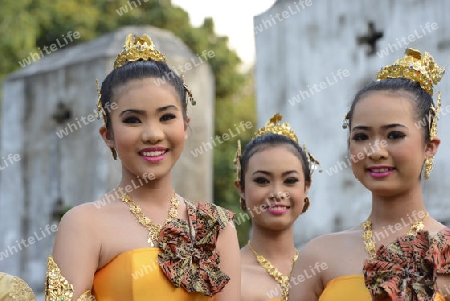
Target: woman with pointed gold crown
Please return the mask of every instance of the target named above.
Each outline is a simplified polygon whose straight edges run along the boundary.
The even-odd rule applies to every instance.
[[[440,92],[435,106],[432,98],[434,86],[440,81],[445,69],[436,64],[430,54],[407,48],[405,57],[397,60],[394,64],[381,69],[375,82],[370,83],[357,93],[345,118],[344,127],[349,129],[348,145],[352,160],[352,169],[355,176],[372,194],[372,210],[366,221],[349,230],[320,237],[309,242],[300,253],[300,259],[294,269],[293,277],[299,277],[307,267],[318,261],[325,261],[329,268],[292,288],[290,301],[391,300],[401,301],[424,300],[450,300],[450,230],[429,215],[425,208],[421,186],[422,177],[428,179],[440,141],[437,135],[437,122],[440,106]]]
[[[64,215],[59,226],[52,255],[49,259],[46,283],[46,300],[58,301],[81,300],[118,301],[132,300],[137,301],[151,300],[166,301],[240,301],[240,271],[239,248],[236,231],[232,221],[233,213],[209,203],[193,203],[177,194],[172,186],[171,171],[181,154],[188,135],[188,126],[190,119],[187,113],[188,98],[195,105],[191,93],[178,75],[168,67],[163,54],[157,50],[148,35],[135,38],[129,34],[123,50],[118,55],[114,63],[114,69],[106,78],[99,89],[98,110],[105,123],[99,131],[105,143],[111,150],[114,159],[120,158],[122,167],[122,178],[116,189],[108,193],[106,206],[88,202],[74,208]]]
[[[311,183],[311,175],[317,162],[312,155],[299,145],[297,136],[287,122],[280,124],[282,116],[276,113],[264,127],[258,130],[245,148],[241,156],[241,147],[239,142],[235,162],[237,166],[237,179],[235,183],[240,195],[240,203],[243,210],[251,216],[252,226],[251,238],[246,246],[241,249],[241,282],[242,300],[249,301],[265,301],[269,300],[286,301],[289,294],[289,279],[293,265],[298,257],[298,253],[294,245],[293,226],[298,217],[308,209],[310,202],[307,196]]]
[[[17,277],[4,273],[0,272],[0,301],[36,301],[36,297],[31,289],[25,281]]]

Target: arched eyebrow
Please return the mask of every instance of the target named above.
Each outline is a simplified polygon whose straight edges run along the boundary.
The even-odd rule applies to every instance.
[[[263,170],[257,170],[253,172],[252,175],[259,173],[262,173],[266,175],[271,176],[272,174],[273,173]],[[299,172],[295,170],[288,170],[290,171],[283,172],[282,175],[283,177],[289,174],[294,173],[299,174]]]
[[[128,109],[123,111],[119,114],[119,117],[125,114],[130,113],[134,113],[138,115],[144,115],[147,113],[143,110],[132,109]]]
[[[146,115],[146,111],[142,110],[132,109],[128,109],[123,111],[119,114],[119,117],[127,113],[134,113],[138,115]],[[161,112],[172,109],[173,110],[179,110],[179,108],[173,105],[169,105],[167,106],[161,107],[157,109],[157,112]]]
[[[179,110],[179,108],[174,105],[169,105],[167,106],[161,107],[157,109],[158,112],[165,111],[170,109]]]
[[[392,123],[394,124],[390,124],[381,126],[381,129],[384,130],[396,127],[398,127],[409,128],[405,126],[405,125],[397,123]],[[360,130],[367,131],[372,130],[372,127],[364,126],[356,126],[351,130]]]
[[[283,173],[282,174],[283,177],[290,174],[294,173],[298,174],[300,173],[296,170],[291,170],[287,171]]]

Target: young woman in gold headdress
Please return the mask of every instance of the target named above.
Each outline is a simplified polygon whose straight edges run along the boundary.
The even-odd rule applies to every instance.
[[[421,187],[422,169],[427,180],[440,142],[437,136],[437,120],[440,104],[440,94],[436,106],[432,100],[433,88],[440,80],[445,70],[436,64],[428,53],[421,54],[418,50],[408,49],[405,56],[392,65],[384,68],[378,73],[377,81],[369,84],[357,93],[343,125],[349,128],[349,148],[354,176],[372,193],[372,212],[364,223],[346,231],[323,236],[309,242],[302,250],[292,278],[301,277],[305,269],[319,261],[327,262],[327,269],[293,287],[289,300],[293,301],[388,300],[450,300],[450,230],[430,216],[425,208]]]
[[[209,203],[192,203],[176,193],[172,186],[171,171],[181,154],[188,135],[187,93],[193,102],[191,94],[181,79],[167,65],[163,54],[155,49],[151,39],[145,35],[134,39],[130,35],[114,63],[114,69],[102,83],[98,101],[98,109],[105,123],[100,129],[100,133],[107,146],[111,149],[114,159],[121,158],[122,178],[117,188],[106,195],[109,202],[105,205],[87,203],[73,208],[62,218],[56,238],[53,253],[49,258],[46,286],[46,300],[78,300],[123,301],[127,300],[190,301],[197,300],[240,301],[240,271],[239,248],[231,212]]]
[[[235,162],[237,166],[238,178],[235,183],[240,195],[241,208],[251,216],[252,224],[252,233],[251,238],[247,245],[241,249],[242,273],[242,300],[249,301],[286,300],[289,293],[289,279],[293,265],[299,255],[294,245],[293,226],[296,219],[309,208],[308,190],[311,184],[311,178],[312,164],[318,163],[305,149],[300,147],[295,132],[291,130],[287,123],[280,124],[281,115],[276,114],[263,128],[258,131],[247,145],[242,155],[239,144]]]

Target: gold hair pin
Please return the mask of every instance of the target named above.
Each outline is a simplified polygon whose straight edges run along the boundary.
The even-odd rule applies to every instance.
[[[320,165],[320,163],[306,148],[306,143],[304,143],[303,146],[303,150],[305,154],[306,155],[310,170],[310,174],[311,176],[315,169],[318,169],[319,173],[323,172],[323,170]]]
[[[234,160],[233,161],[233,162],[235,166],[235,171],[237,175],[237,181],[240,182],[241,168],[241,160],[240,162],[242,155],[241,146],[241,142],[242,141],[238,140],[238,145]]]
[[[103,108],[101,101],[101,87],[100,87],[98,79],[96,79],[97,90],[98,94],[97,108],[97,112],[95,116],[99,121],[100,118],[100,114],[102,117],[105,125],[106,127],[106,113]]]

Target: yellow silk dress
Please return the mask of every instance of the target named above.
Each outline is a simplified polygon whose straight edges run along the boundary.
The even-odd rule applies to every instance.
[[[92,289],[80,296],[77,301],[92,301],[94,296],[96,301],[145,301],[149,300],[168,301],[205,301],[214,300],[214,296],[222,290],[230,279],[220,268],[220,257],[216,250],[216,240],[220,231],[230,223],[234,215],[232,212],[210,203],[199,203],[195,204],[185,200],[189,220],[172,219],[163,226],[158,241],[159,247],[141,248],[127,251],[120,254],[95,273]],[[46,300],[57,300],[72,301],[73,291],[73,286],[66,281],[53,257],[49,256],[46,281]]]
[[[124,300],[144,301],[151,300],[203,301],[212,300],[212,298],[206,296],[201,293],[189,293],[181,287],[177,288],[173,285],[163,273],[158,264],[158,255],[161,252],[159,248],[145,248],[128,251],[119,255],[95,274],[93,287],[92,291],[97,300],[107,301]]]
[[[372,299],[368,289],[366,287],[364,281],[364,276],[361,274],[357,275],[340,276],[328,282],[324,290],[319,299],[319,301],[348,301],[352,300],[363,301],[372,301]],[[445,301],[444,297],[438,293],[437,293],[433,301]]]

